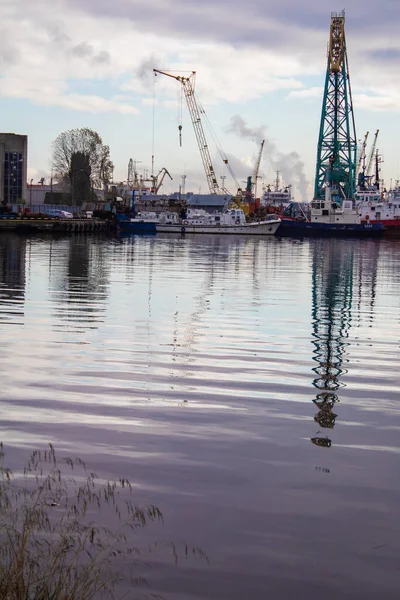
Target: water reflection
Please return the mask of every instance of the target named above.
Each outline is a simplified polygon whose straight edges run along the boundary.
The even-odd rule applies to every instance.
[[[314,347],[313,360],[318,364],[313,369],[315,376],[313,384],[318,391],[313,401],[318,410],[313,418],[321,429],[334,429],[337,416],[335,405],[339,402],[338,391],[344,384],[340,377],[348,372],[344,365],[347,360],[347,353],[349,332],[354,320],[359,324],[363,317],[362,300],[366,295],[369,299],[368,319],[372,322],[374,310],[376,278],[379,244],[361,242],[345,244],[340,239],[316,240],[313,249],[312,291],[312,318],[313,326],[312,343]],[[333,444],[328,435],[324,436],[319,433],[310,440],[317,446],[329,447]]]
[[[26,274],[26,263],[27,245],[31,241],[23,237],[15,236],[9,236],[3,234],[0,238],[0,319],[19,317],[24,315],[25,286]]]
[[[394,527],[399,499],[398,462],[399,401],[398,396],[400,248],[386,241],[328,240],[276,240],[140,237],[117,240],[86,238],[45,239],[19,240],[8,237],[2,289],[18,289],[24,300],[24,327],[17,327],[9,320],[0,321],[2,381],[0,439],[12,446],[16,463],[26,447],[41,447],[51,440],[61,452],[81,456],[104,480],[126,475],[134,484],[138,504],[153,502],[163,508],[168,536],[175,540],[187,539],[205,549],[213,566],[205,571],[155,565],[152,592],[175,598],[215,600],[261,598],[323,597],[332,600],[345,596],[363,598],[360,582],[377,584],[368,597],[395,598],[400,534]],[[16,247],[20,249],[19,267],[11,257]],[[379,252],[378,278],[375,263]],[[238,575],[232,587],[232,572]]]
[[[63,322],[68,324],[68,328],[97,328],[104,319],[104,315],[108,293],[110,266],[109,261],[104,258],[105,249],[103,241],[89,243],[85,236],[74,236],[74,239],[52,239],[49,243],[49,285],[55,304],[54,315]]]

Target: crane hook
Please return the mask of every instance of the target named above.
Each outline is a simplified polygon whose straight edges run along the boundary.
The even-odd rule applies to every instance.
[[[182,125],[180,125],[178,126],[179,132],[179,137],[180,147],[182,147]]]

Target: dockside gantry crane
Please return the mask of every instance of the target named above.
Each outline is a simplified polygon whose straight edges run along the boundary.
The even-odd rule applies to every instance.
[[[256,197],[256,192],[258,175],[262,157],[263,149],[266,140],[262,140],[257,160],[254,167],[253,174],[247,178],[246,193],[246,199],[249,203],[254,198]]]
[[[163,167],[156,176],[152,176],[153,185],[154,193],[157,195],[163,183],[163,181],[165,177],[165,175],[168,175],[171,180],[173,180],[173,178],[165,167]]]
[[[340,199],[353,198],[356,190],[356,159],[357,143],[351,93],[345,35],[345,12],[331,13],[330,33],[325,84],[319,135],[318,144],[314,195],[316,199],[324,197],[325,185],[337,186]]]
[[[161,74],[174,79],[180,83],[183,89],[191,118],[202,160],[205,173],[210,193],[217,194],[221,191],[219,187],[208,146],[202,123],[201,116],[204,111],[199,103],[195,94],[195,84],[196,72],[194,71],[188,76],[177,75],[153,68],[154,75]],[[219,148],[222,159],[239,188],[239,186],[235,177],[230,167],[227,157],[223,155],[222,150]],[[180,135],[183,126],[179,125]],[[226,189],[221,190],[226,193]]]
[[[252,177],[252,191],[254,194],[256,197],[257,180],[259,177],[259,171],[262,157],[265,140],[262,140],[256,164],[255,165]]]
[[[379,133],[379,129],[378,129],[375,134],[372,146],[370,150],[370,151],[365,171],[365,177],[367,178],[371,178],[372,176],[372,169],[375,153],[377,142],[378,137]]]
[[[359,155],[357,163],[356,172],[356,181],[358,182],[360,174],[365,167],[366,151],[367,142],[369,134],[369,131],[367,131],[364,137],[364,138]]]

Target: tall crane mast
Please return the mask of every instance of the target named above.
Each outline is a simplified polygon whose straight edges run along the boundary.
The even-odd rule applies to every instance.
[[[366,168],[365,175],[367,177],[371,177],[372,175],[372,169],[374,158],[377,141],[378,136],[379,132],[379,128],[375,134],[372,146],[369,155]]]
[[[192,71],[191,75],[188,77],[177,75],[163,71],[154,68],[153,71],[156,75],[161,74],[176,80],[182,85],[195,133],[202,160],[205,173],[210,193],[213,194],[218,194],[220,190],[211,158],[201,119],[201,113],[204,112],[197,99],[195,93],[195,84],[196,72]],[[227,157],[223,155],[222,150],[218,148],[223,160],[239,188],[239,185],[229,165]],[[223,192],[228,192],[224,188]],[[179,126],[180,132],[182,127]]]
[[[257,161],[255,165],[255,166],[252,177],[252,191],[254,192],[254,196],[256,196],[256,192],[258,175],[262,156],[265,140],[261,141],[261,145]]]
[[[196,73],[194,70],[189,77],[171,74],[157,69],[153,69],[155,74],[163,74],[176,80],[182,85],[189,110],[197,141],[201,156],[209,188],[211,194],[219,194],[219,187],[216,176],[202,124],[201,119],[201,112],[195,94],[195,81]]]
[[[131,186],[133,185],[134,181],[134,172],[133,165],[133,161],[132,157],[129,161],[128,165],[127,184]]]
[[[367,131],[364,137],[364,138],[358,160],[357,164],[356,173],[356,179],[358,182],[358,178],[363,166],[366,156],[366,152],[367,140],[369,135],[369,131]]]
[[[348,65],[344,25],[345,21],[345,15],[343,11],[339,13],[331,13],[330,36],[324,93],[319,135],[314,193],[314,198],[324,198],[325,185],[338,187],[338,197],[345,198],[353,198],[356,190],[356,156],[357,144]]]

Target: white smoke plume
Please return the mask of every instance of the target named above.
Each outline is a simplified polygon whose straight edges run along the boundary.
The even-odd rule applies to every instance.
[[[267,126],[261,126],[257,128],[249,128],[241,115],[234,115],[231,119],[229,125],[225,128],[227,133],[232,133],[236,134],[243,139],[248,139],[260,144],[264,139],[264,155],[269,161],[273,169],[280,171],[284,180],[287,185],[292,185],[297,188],[301,196],[301,201],[307,202],[307,191],[309,183],[304,172],[304,164],[300,159],[298,152],[293,152],[286,154],[279,152],[275,143],[266,137]]]

